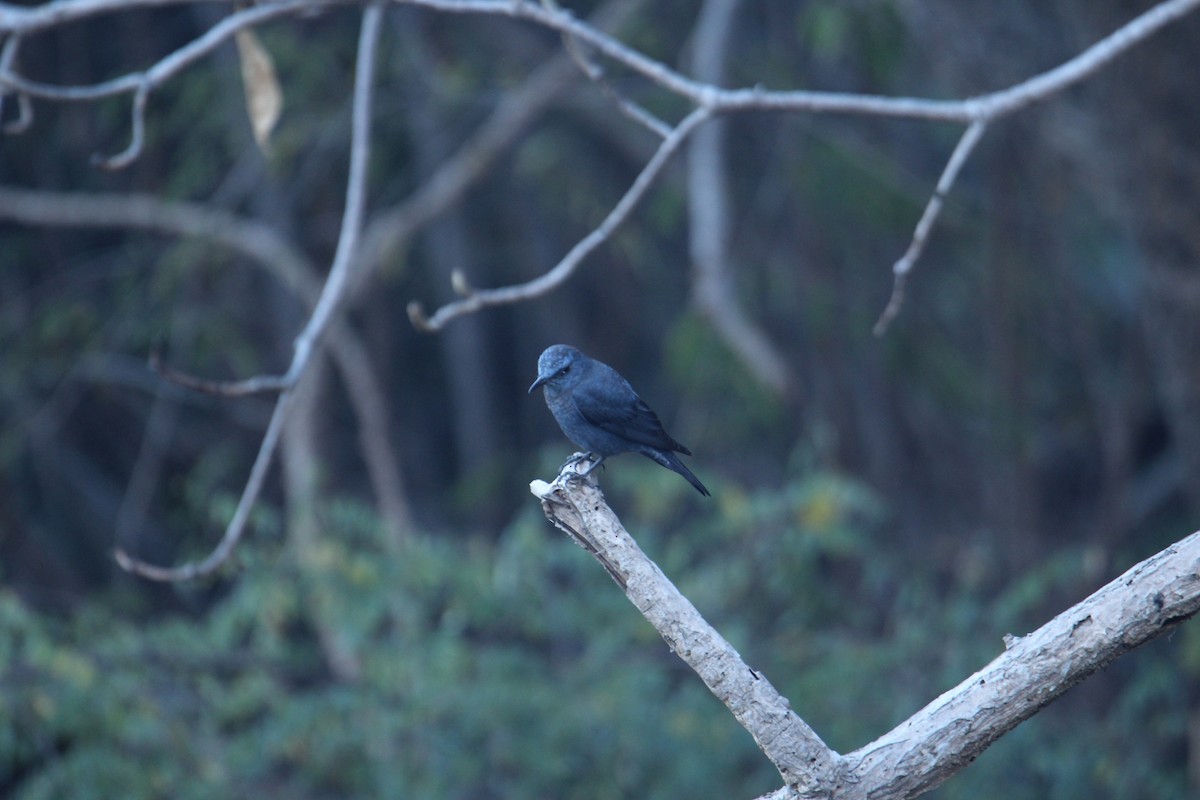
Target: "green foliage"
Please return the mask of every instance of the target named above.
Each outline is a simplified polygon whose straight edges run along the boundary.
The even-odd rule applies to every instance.
[[[65,619],[35,613],[11,593],[0,594],[0,786],[13,798],[370,797],[750,797],[773,788],[778,778],[742,730],[666,647],[586,554],[550,529],[531,505],[496,541],[428,534],[386,542],[369,509],[339,501],[317,510],[329,534],[308,550],[268,540],[247,541],[246,568],[222,600],[201,618],[134,619],[99,597]],[[809,473],[773,491],[716,484],[711,517],[690,517],[691,489],[665,470],[632,460],[611,471],[609,493],[647,550],[753,665],[763,669],[832,746],[845,750],[867,742],[996,655],[1003,633],[1027,630],[1045,619],[1040,607],[1070,584],[1083,554],[1067,552],[990,600],[975,581],[946,587],[921,564],[897,565],[881,532],[882,507],[870,492],[842,475]],[[1186,711],[1175,699],[1180,685],[1197,673],[1197,635],[1186,627],[1179,643],[1141,651],[1121,661],[1099,706],[1066,700],[1002,741],[937,796],[985,798],[1034,793],[1063,800],[1101,796],[1180,797],[1185,776],[1168,754],[1186,739]],[[332,633],[360,664],[357,681],[339,681],[331,674],[321,641]]]
[[[0,647],[5,676],[0,785],[11,785],[17,797],[212,797],[264,792],[276,796],[453,797],[504,796],[617,797],[633,792],[656,798],[699,792],[714,771],[732,781],[753,758],[752,743],[701,688],[661,667],[661,646],[602,573],[566,541],[552,537],[532,515],[513,526],[499,543],[421,535],[392,550],[381,541],[369,514],[350,504],[324,510],[334,535],[300,561],[286,551],[272,563],[257,557],[230,594],[202,621],[174,620],[145,626],[93,606],[68,621],[37,617],[11,595],[3,595]],[[320,617],[333,620],[361,661],[362,679],[346,685],[329,678],[321,653],[313,604],[317,596],[333,600]]]

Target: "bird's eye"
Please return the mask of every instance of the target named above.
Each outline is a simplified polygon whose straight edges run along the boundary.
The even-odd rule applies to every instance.
[[[564,375],[568,373],[570,368],[570,365],[566,365],[568,366],[565,366],[560,370],[558,374],[560,375]]]

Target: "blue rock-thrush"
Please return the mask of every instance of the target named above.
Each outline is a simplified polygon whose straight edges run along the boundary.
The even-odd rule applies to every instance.
[[[595,460],[582,474],[587,475],[610,456],[627,452],[636,452],[681,475],[703,495],[710,496],[709,491],[682,462],[676,453],[691,455],[690,451],[667,434],[655,412],[637,395],[629,383],[613,368],[567,345],[557,344],[546,349],[538,359],[538,376],[529,389],[529,394],[541,385],[548,406],[566,437],[587,452],[587,457]]]

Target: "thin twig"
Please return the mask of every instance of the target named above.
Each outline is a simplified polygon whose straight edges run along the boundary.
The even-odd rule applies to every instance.
[[[203,393],[228,397],[241,397],[250,395],[280,392],[290,387],[284,376],[268,375],[260,375],[239,381],[217,381],[201,378],[175,369],[165,364],[158,352],[152,352],[148,360],[149,368],[167,380],[186,388]]]
[[[436,331],[456,317],[492,306],[516,302],[543,294],[563,283],[571,276],[586,256],[606,241],[625,220],[649,189],[670,158],[695,128],[711,116],[708,109],[702,107],[694,110],[674,128],[639,174],[630,187],[600,224],[579,242],[549,271],[526,283],[493,289],[478,290],[469,296],[441,307],[432,317],[426,317],[419,303],[414,301],[408,305],[408,315],[416,328],[426,331]]]
[[[29,129],[33,122],[33,107],[29,95],[20,92],[17,96],[18,115],[17,118],[3,125],[3,131],[7,134],[19,134],[24,132]]]
[[[587,54],[577,39],[566,31],[561,34],[565,51],[588,79],[597,85],[622,113],[637,123],[649,129],[662,140],[670,135],[671,128],[668,124],[636,102],[620,93],[607,79],[604,69]],[[557,11],[561,10],[553,0],[542,0],[542,5],[551,10]]]
[[[131,107],[131,137],[129,145],[120,152],[108,157],[93,155],[92,160],[93,165],[105,170],[114,171],[126,167],[139,157],[144,146],[145,126],[145,111],[151,87],[149,81],[144,81],[137,87]]]
[[[119,547],[114,551],[115,560],[125,570],[156,581],[183,581],[205,576],[215,571],[229,559],[241,538],[255,501],[261,490],[282,430],[292,396],[291,390],[286,390],[278,398],[265,434],[240,500],[221,540],[211,553],[202,560],[189,562],[176,567],[159,567],[131,556]]]
[[[133,558],[118,549],[115,554],[118,563],[127,570],[159,581],[182,581],[209,574],[229,560],[242,536],[251,511],[261,489],[279,439],[298,381],[310,364],[314,349],[344,294],[347,273],[360,235],[365,206],[367,165],[370,141],[370,125],[375,57],[381,26],[382,6],[372,5],[365,10],[360,33],[353,100],[350,166],[346,192],[346,204],[334,262],[315,310],[296,341],[291,365],[285,376],[287,385],[280,395],[248,480],[233,516],[221,540],[213,551],[203,559],[172,568],[158,567]]]
[[[23,132],[32,124],[32,105],[28,96],[23,93],[18,93],[18,115],[16,119],[3,125],[3,131],[8,134],[15,134]],[[5,40],[3,49],[0,53],[0,74],[9,72],[14,64],[20,44],[21,38],[19,34],[13,33]],[[0,120],[3,116],[4,101],[9,93],[4,86],[0,86]]]
[[[952,187],[960,170],[986,129],[987,122],[977,121],[967,127],[952,153],[920,219],[917,223],[911,243],[903,256],[893,265],[894,279],[893,289],[889,301],[873,329],[875,336],[881,336],[902,308],[907,277],[913,266],[923,253],[929,234],[942,209],[945,198]]]

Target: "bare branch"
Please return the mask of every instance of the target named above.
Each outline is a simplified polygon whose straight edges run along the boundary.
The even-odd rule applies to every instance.
[[[564,41],[572,43],[566,47],[586,76],[593,81],[617,108],[630,119],[649,130],[661,139],[670,135],[670,125],[635,101],[619,92],[606,77],[603,68],[588,58],[571,37],[564,37]]]
[[[60,25],[117,10],[176,5],[194,2],[194,0],[60,0],[32,6],[20,6],[9,3],[0,4],[0,31],[10,31],[24,35],[31,34]]]
[[[290,387],[283,376],[261,375],[238,381],[216,381],[197,377],[174,369],[164,363],[159,352],[152,352],[147,362],[151,369],[167,380],[189,389],[203,393],[231,397],[238,397],[250,395],[280,392]]]
[[[134,228],[209,239],[245,254],[265,266],[279,282],[303,298],[310,306],[315,305],[320,289],[315,267],[302,252],[268,226],[207,205],[181,201],[166,201],[154,195],[131,193],[72,193],[22,189],[0,186],[0,218],[31,224],[112,228]]]
[[[621,198],[597,228],[582,239],[549,271],[526,283],[493,289],[478,290],[463,299],[443,306],[431,317],[426,317],[421,305],[415,301],[407,306],[410,319],[419,330],[436,331],[455,318],[487,307],[516,302],[541,295],[560,285],[571,276],[586,256],[606,241],[625,220],[649,189],[670,158],[695,128],[710,117],[710,112],[702,107],[694,110],[675,127]]]
[[[726,90],[712,83],[690,79],[581,21],[553,3],[533,3],[526,0],[402,0],[414,4],[449,12],[506,15],[526,19],[560,32],[569,42],[582,42],[664,88],[713,113],[770,110],[865,114],[958,122],[970,125],[939,182],[950,186],[987,123],[1046,98],[1083,79],[1142,40],[1200,6],[1200,0],[1165,0],[1060,66],[1003,90],[956,101],[808,91],[771,91],[759,88]],[[573,255],[585,256],[607,237],[596,239],[594,231],[546,275],[524,284],[477,292],[444,307],[428,318],[419,302],[409,303],[408,312],[415,327],[435,331],[454,318],[489,306],[531,299],[560,285],[579,266]],[[874,330],[880,334],[901,307],[905,277],[919,256],[929,229],[940,211],[944,194],[933,197],[918,227],[913,246],[894,268],[896,277],[892,297]],[[758,357],[748,363],[761,363],[755,374],[766,375],[778,369],[780,360],[765,360],[761,357],[770,353],[769,344],[744,317],[740,325],[732,314],[716,315],[715,319],[726,321],[728,341],[739,343],[740,352]],[[577,59],[587,75],[594,75],[586,60]]]
[[[846,797],[856,799],[874,796],[913,797],[936,786],[969,763],[999,737],[1111,661],[1165,633],[1200,611],[1200,532],[1196,532],[1142,562],[1025,637],[1006,637],[1006,652],[885,735],[845,757],[859,781]]]
[[[672,650],[686,662],[749,732],[783,777],[785,784],[805,796],[826,795],[837,789],[842,761],[790,707],[763,674],[747,665],[733,647],[702,617],[692,604],[641,550],[606,503],[593,475],[582,480],[570,465],[552,484],[534,480],[530,487],[550,522],[571,536],[603,564],[638,609],[664,638]]]
[[[164,57],[147,70],[130,73],[92,85],[74,86],[58,86],[29,80],[8,71],[0,72],[0,84],[36,97],[61,101],[92,101],[122,94],[137,92],[145,83],[150,91],[156,88],[214,50],[242,29],[260,24],[273,19],[324,5],[316,0],[285,0],[281,2],[252,6],[232,13],[193,41]],[[10,28],[0,23],[0,31],[21,29],[14,27]]]
[[[312,316],[296,340],[292,362],[284,378],[286,386],[279,397],[247,483],[231,521],[217,547],[203,560],[171,568],[160,568],[132,558],[120,550],[115,551],[118,562],[125,569],[155,580],[172,581],[186,580],[211,573],[228,560],[244,532],[250,512],[260,492],[298,382],[312,361],[314,349],[329,323],[345,292],[349,270],[360,235],[365,206],[367,161],[369,155],[371,106],[375,57],[382,17],[382,6],[372,5],[365,10],[360,34],[352,112],[352,127],[349,175],[347,181],[346,202],[340,235],[331,270]]]
[[[426,320],[418,305],[409,307],[415,321],[437,328],[453,317],[492,305],[524,299],[549,290],[566,280],[585,256],[601,244],[626,217],[692,128],[714,113],[756,110],[781,110],[873,114],[965,122],[971,125],[938,184],[950,185],[983,125],[1078,82],[1145,38],[1200,6],[1200,0],[1165,0],[1058,67],[1006,89],[959,101],[948,101],[797,91],[769,91],[758,88],[729,90],[689,78],[640,53],[560,7],[513,0],[395,0],[450,12],[500,14],[525,19],[553,30],[625,66],[663,88],[696,103],[697,109],[673,129],[630,189],[599,227],[577,244],[551,271],[524,285],[473,292]],[[30,8],[0,5],[0,32],[9,34],[0,61],[0,87],[17,93],[23,110],[15,125],[28,124],[28,97],[81,101],[133,92],[131,142],[123,152],[101,162],[116,169],[137,157],[144,141],[145,105],[152,91],[242,29],[281,16],[335,3],[322,0],[288,0],[235,11],[200,37],[145,70],[90,86],[51,86],[30,81],[12,71],[20,37],[64,22],[119,8],[176,4],[188,0],[130,0],[119,5],[112,0],[68,0]],[[365,243],[368,265],[457,197],[535,111],[537,102],[503,108],[472,149],[392,215],[381,216]],[[292,365],[282,379],[258,378],[291,387],[304,368],[310,351],[344,292],[349,260],[340,256],[355,249],[339,245],[339,254],[312,318],[298,339]],[[903,296],[903,281],[919,254],[943,201],[944,191],[932,199],[914,237],[914,249],[896,264],[897,285],[892,314]],[[398,218],[404,223],[389,234],[384,227]],[[885,310],[883,325],[892,316]]]
[[[967,127],[955,148],[917,225],[910,246],[904,254],[893,266],[894,278],[893,290],[888,303],[874,327],[875,336],[882,335],[900,310],[903,304],[905,284],[908,274],[923,252],[930,232],[941,211],[944,200],[952,187],[962,166],[986,130],[987,124],[982,121],[976,121]]]
[[[354,92],[350,160],[346,202],[340,234],[330,272],[311,318],[295,341],[295,356],[286,376],[294,383],[305,368],[310,351],[325,330],[345,295],[350,271],[361,236],[366,202],[366,183],[370,144],[370,125],[374,62],[382,15],[382,5],[375,4],[368,7],[364,13],[356,69],[357,79]]]
[[[398,0],[447,12],[503,15],[521,18],[575,37],[669,91],[715,111],[780,110],[877,115],[968,123],[981,119],[992,120],[1050,96],[1078,82],[1152,34],[1200,7],[1200,0],[1164,0],[1062,65],[1008,88],[964,100],[938,100],[814,91],[773,91],[760,88],[724,89],[688,78],[577,19],[568,11],[548,8],[525,0]]]
[[[709,105],[706,99],[713,93],[713,88],[687,78],[663,64],[648,57],[575,17],[569,10],[550,8],[525,0],[398,0],[451,13],[503,15],[527,20],[575,38],[595,48],[606,56],[641,74],[662,87],[701,105]]]
[[[1009,88],[976,98],[975,102],[985,106],[978,117],[988,120],[1002,116],[1058,93],[1094,73],[1134,46],[1165,27],[1200,8],[1200,0],[1164,0],[1131,20],[1075,57],[1054,68]]]
[[[786,786],[766,797],[778,800],[815,796],[838,800],[919,796],[963,768],[1002,735],[1114,659],[1157,637],[1200,611],[1200,531],[1140,563],[1026,637],[1005,637],[1006,649],[1000,656],[888,733],[868,745],[844,756],[830,750],[760,673],[750,668],[640,549],[605,502],[593,476],[581,478],[570,465],[552,484],[534,480],[530,486],[548,519],[592,553],[669,645],[701,678],[752,735],[783,776]]]

